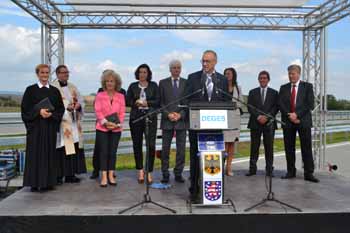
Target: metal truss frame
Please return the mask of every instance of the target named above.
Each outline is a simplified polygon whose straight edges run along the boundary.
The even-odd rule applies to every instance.
[[[180,11],[185,6],[173,6],[172,11],[166,11],[165,7],[169,8],[169,5],[132,5],[138,9],[146,10],[132,10],[128,11],[112,10],[124,6],[130,6],[130,4],[108,4],[99,2],[86,4],[82,3],[75,3],[55,2],[51,0],[10,0],[42,23],[42,62],[49,64],[53,67],[64,62],[64,29],[197,29],[220,30],[272,30],[301,31],[303,36],[303,79],[313,83],[316,107],[313,113],[314,130],[313,135],[313,145],[314,159],[318,169],[324,169],[326,160],[325,154],[326,140],[327,95],[326,44],[326,30],[327,26],[350,15],[350,0],[328,0],[319,6],[313,7],[263,7],[217,6],[206,9],[206,6],[186,6],[190,10]],[[109,10],[78,11],[74,6],[90,6],[89,9],[94,6],[110,6]],[[158,10],[150,10],[147,6]]]
[[[326,32],[326,28],[321,28],[317,30],[305,30],[303,33],[303,79],[313,84],[315,100],[315,107],[313,113],[313,153],[315,164],[319,169],[324,168],[326,161],[325,153],[326,145],[326,133],[327,111],[327,101],[326,78]]]

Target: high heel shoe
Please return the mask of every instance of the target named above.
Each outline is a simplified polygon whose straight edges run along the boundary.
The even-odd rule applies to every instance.
[[[113,186],[117,186],[117,182],[111,182],[109,178],[108,180],[108,184]]]
[[[230,177],[234,176],[234,173],[232,171],[226,171],[226,176],[232,176]]]
[[[153,182],[153,180],[151,174],[149,173],[147,178],[147,182],[148,184],[152,184]]]
[[[139,184],[143,184],[144,182],[144,174],[143,170],[140,170],[139,173],[138,179],[137,180]]]
[[[107,181],[104,185],[101,181],[100,186],[100,187],[105,188],[106,188],[108,183],[109,183],[107,178]]]

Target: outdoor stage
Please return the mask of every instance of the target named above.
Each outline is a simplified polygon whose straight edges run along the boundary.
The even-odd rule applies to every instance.
[[[238,170],[233,177],[226,178],[226,188],[225,197],[233,200],[237,208],[237,214],[230,207],[193,208],[193,214],[189,213],[186,203],[189,181],[182,185],[171,180],[172,188],[165,190],[151,189],[152,200],[176,210],[178,214],[173,214],[150,204],[145,205],[143,209],[137,208],[123,215],[118,215],[119,211],[140,201],[144,192],[144,186],[137,183],[135,171],[118,172],[118,187],[100,188],[97,182],[85,176],[80,184],[65,184],[50,192],[44,193],[31,193],[27,187],[19,191],[0,202],[0,232],[66,232],[126,232],[130,233],[143,232],[175,232],[179,233],[188,232],[216,232],[221,231],[245,233],[258,232],[268,233],[277,232],[306,232],[310,233],[335,232],[350,233],[350,179],[327,172],[316,173],[321,182],[317,184],[305,182],[301,173],[296,180],[283,180],[279,178],[284,172],[276,171],[273,180],[273,190],[277,199],[303,209],[302,214],[273,202],[249,212],[244,212],[245,209],[266,197],[265,177],[262,172],[252,178],[244,175],[247,170]],[[159,174],[155,174],[155,181],[159,180]]]

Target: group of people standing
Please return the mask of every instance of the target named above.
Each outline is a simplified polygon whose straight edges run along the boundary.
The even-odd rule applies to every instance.
[[[147,64],[140,65],[135,72],[136,82],[131,83],[126,92],[121,88],[122,80],[119,74],[112,70],[105,70],[101,77],[101,85],[94,102],[96,117],[96,137],[93,161],[94,170],[91,176],[92,180],[100,176],[100,187],[117,186],[117,180],[115,172],[117,148],[120,140],[127,106],[131,108],[129,121],[138,183],[153,183],[152,173],[156,151],[157,125],[157,113],[148,117],[148,132],[146,132],[146,119],[134,121],[161,107],[165,107],[161,114],[162,145],[161,160],[162,183],[168,183],[170,179],[169,164],[170,150],[173,137],[176,137],[176,163],[173,171],[175,182],[185,183],[183,172],[185,164],[186,138],[188,130],[190,145],[190,199],[197,200],[199,192],[199,163],[197,137],[199,131],[189,130],[188,110],[173,102],[187,95],[180,103],[186,105],[195,102],[225,102],[232,101],[236,111],[241,113],[242,91],[237,81],[237,71],[233,68],[226,68],[223,75],[216,71],[217,55],[214,51],[208,50],[203,53],[201,63],[203,69],[189,75],[187,80],[181,77],[182,63],[178,60],[172,60],[169,65],[170,77],[161,80],[158,85],[152,79],[152,71]],[[50,67],[42,63],[35,68],[39,82],[28,87],[24,94],[22,104],[22,117],[27,130],[26,159],[24,178],[24,186],[30,186],[32,191],[45,191],[65,182],[72,183],[81,181],[76,175],[86,172],[85,159],[83,147],[81,120],[84,114],[84,102],[77,88],[69,80],[69,71],[66,65],[59,65],[56,70],[57,80],[49,84]],[[246,176],[256,175],[261,136],[262,134],[264,143],[267,175],[273,176],[273,150],[274,132],[277,127],[276,122],[270,123],[279,110],[282,115],[284,140],[287,162],[287,173],[283,178],[288,179],[296,177],[295,160],[295,148],[296,132],[300,135],[305,180],[319,182],[313,175],[314,168],[311,145],[311,111],[313,107],[313,92],[312,85],[300,80],[301,67],[297,65],[288,66],[289,83],[282,86],[279,93],[268,86],[271,77],[267,71],[260,72],[258,76],[259,86],[249,92],[248,105],[250,116],[248,127],[251,131],[251,150],[249,171]],[[225,172],[226,176],[233,176],[231,165],[240,132],[238,125],[238,130],[230,130],[224,131],[225,148],[227,153]],[[149,156],[148,167],[144,169],[143,136],[147,137]]]

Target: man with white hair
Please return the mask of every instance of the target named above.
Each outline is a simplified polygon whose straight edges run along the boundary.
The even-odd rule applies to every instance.
[[[181,103],[177,103],[167,107],[162,113],[161,123],[162,135],[162,139],[161,168],[163,176],[161,183],[168,183],[170,175],[169,172],[169,156],[172,139],[175,134],[176,136],[176,164],[174,169],[175,181],[177,182],[184,183],[185,181],[182,175],[185,163],[186,130],[188,127],[188,122],[186,119],[186,114],[185,109],[177,107]],[[186,85],[186,80],[180,77],[181,69],[181,62],[178,60],[172,60],[169,64],[169,68],[171,76],[159,81],[160,99],[161,107],[163,107],[170,103],[175,101],[182,96]]]

